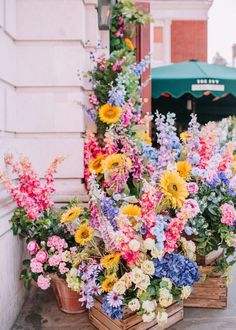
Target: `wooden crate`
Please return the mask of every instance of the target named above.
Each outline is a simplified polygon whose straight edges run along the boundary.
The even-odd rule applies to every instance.
[[[198,282],[194,285],[193,290],[191,294],[188,299],[184,300],[184,307],[210,308],[222,309],[227,307],[227,301],[228,291],[225,277],[221,277],[221,274],[212,272],[213,267],[209,266],[207,267],[200,267],[200,271],[203,278]],[[209,276],[205,279],[204,281],[204,276]]]
[[[173,303],[172,305],[167,308],[167,312],[169,316],[167,323],[165,326],[160,327],[155,320],[151,322],[147,323],[143,322],[141,317],[136,315],[136,313],[131,311],[128,309],[125,310],[124,317],[122,320],[113,320],[108,317],[103,310],[101,301],[95,299],[95,303],[94,307],[90,310],[89,315],[90,322],[98,329],[101,330],[147,330],[147,329],[151,330],[167,329],[178,322],[183,319],[183,301]]]

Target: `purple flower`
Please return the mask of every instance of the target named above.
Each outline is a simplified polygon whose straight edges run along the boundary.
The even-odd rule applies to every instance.
[[[113,291],[112,291],[107,294],[107,300],[108,304],[112,307],[117,307],[121,306],[123,301],[123,297],[117,293]]]

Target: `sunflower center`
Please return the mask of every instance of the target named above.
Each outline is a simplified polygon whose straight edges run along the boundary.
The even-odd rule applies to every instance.
[[[70,212],[68,215],[68,217],[71,217],[74,213],[75,212]]]
[[[106,111],[106,116],[110,117],[111,119],[114,115],[115,114],[113,109],[111,108]]]
[[[81,233],[81,237],[84,238],[88,238],[89,234],[87,231],[85,231]]]
[[[173,184],[172,187],[174,191],[177,191],[178,189],[177,185]]]

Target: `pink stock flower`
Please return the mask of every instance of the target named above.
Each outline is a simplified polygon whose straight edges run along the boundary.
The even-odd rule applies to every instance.
[[[34,259],[31,259],[30,266],[32,272],[35,273],[42,273],[43,271],[43,267],[42,263],[37,261],[36,258],[32,258]]]
[[[59,270],[61,274],[64,274],[68,272],[70,270],[68,269],[70,268],[66,267],[66,263],[65,262],[61,262],[59,265]]]
[[[39,250],[36,255],[36,257],[35,255],[37,261],[43,263],[47,261],[48,259],[48,253],[44,250]]]
[[[38,250],[38,245],[36,241],[34,240],[32,241],[30,241],[27,245],[27,249],[31,255],[36,254]]]
[[[37,278],[37,283],[38,287],[42,289],[43,290],[45,290],[49,288],[50,286],[50,278],[48,277],[44,277],[43,275],[39,275],[38,280]]]
[[[187,182],[187,189],[190,194],[194,194],[198,192],[199,188],[197,184],[198,183],[193,182],[189,182],[188,184]]]
[[[52,256],[48,259],[48,261],[49,265],[53,267],[53,266],[57,266],[59,265],[61,261],[61,257],[58,255],[54,255]]]
[[[227,224],[229,226],[233,226],[235,221],[236,221],[236,211],[233,205],[226,203],[224,203],[220,208],[220,209],[222,213],[221,221],[223,224]]]

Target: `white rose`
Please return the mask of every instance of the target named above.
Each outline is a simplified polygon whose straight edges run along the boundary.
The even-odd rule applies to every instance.
[[[150,238],[147,238],[144,242],[144,248],[147,250],[152,250],[155,246],[155,240]]]
[[[181,295],[181,299],[187,299],[191,293],[192,289],[190,286],[184,286],[182,289]]]
[[[135,267],[130,274],[130,278],[133,283],[136,284],[137,284],[145,279],[145,275],[142,270],[137,267]]]
[[[136,311],[139,310],[141,306],[139,300],[136,298],[132,299],[128,304],[128,308],[132,311]]]
[[[153,275],[155,271],[154,263],[152,261],[148,260],[147,260],[143,262],[141,266],[142,271],[146,274],[151,275]]]
[[[160,250],[155,247],[153,249],[152,247],[151,254],[153,258],[156,258],[161,259],[163,257],[164,253],[164,252]]]
[[[140,248],[140,242],[135,239],[132,239],[129,243],[128,245],[131,250],[135,252],[137,252]]]
[[[171,289],[173,284],[172,283],[172,282],[169,278],[165,277],[163,277],[161,283],[164,282],[166,282],[167,286],[169,290]]]
[[[161,288],[159,292],[161,298],[162,296],[162,298],[169,297],[171,295],[169,290],[165,288]]]
[[[149,301],[151,300],[147,300],[142,303],[142,307],[145,311],[145,312],[149,313],[154,312],[157,306],[157,304],[155,300]]]
[[[142,318],[143,322],[147,322],[146,323],[150,322],[154,320],[156,315],[153,311],[152,313],[144,314],[143,313]]]
[[[167,323],[168,318],[168,314],[166,312],[160,311],[157,313],[156,321],[157,320],[158,325],[162,325],[161,326]]]
[[[148,286],[150,285],[150,279],[148,275],[144,275],[143,273],[144,277],[143,280],[139,282],[136,284],[136,288],[137,288],[141,290],[146,291]]]
[[[159,301],[160,306],[162,307],[166,307],[170,306],[173,302],[173,295],[169,293],[168,295],[166,294],[162,296],[160,296]]]
[[[125,293],[126,290],[126,286],[124,281],[119,281],[115,283],[112,290],[121,295]]]

